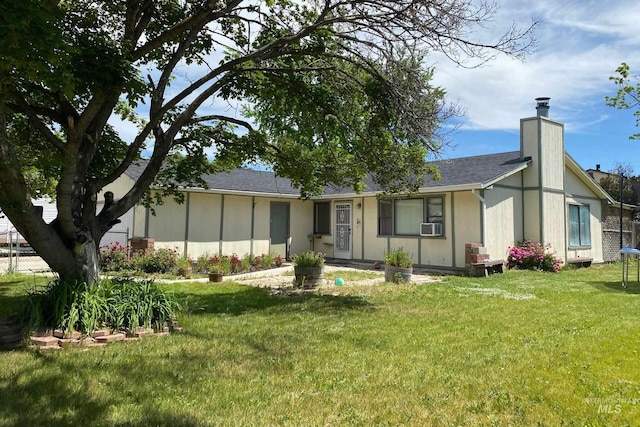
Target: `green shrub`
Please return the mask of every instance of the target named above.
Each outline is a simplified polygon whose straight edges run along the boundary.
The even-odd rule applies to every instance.
[[[232,271],[232,265],[237,265],[237,262],[236,264],[232,264],[232,260],[229,256],[223,256],[219,258],[219,270],[225,275],[229,275]]]
[[[323,265],[325,261],[324,254],[320,252],[307,251],[299,254],[294,255],[293,259],[293,263],[297,266],[302,267],[319,267]]]
[[[241,259],[239,272],[247,272],[251,271],[251,267],[254,265],[255,257],[253,254],[245,254]]]
[[[385,263],[391,266],[403,268],[407,268],[412,267],[413,263],[412,255],[407,252],[402,249],[404,248],[399,248],[397,249],[393,249],[385,253]]]
[[[138,262],[138,266],[144,273],[168,273],[176,270],[179,254],[174,250],[164,248],[160,248],[141,256]]]
[[[197,258],[195,263],[197,272],[204,273],[210,271],[210,267],[213,262],[214,257],[210,256],[208,252],[204,252],[206,253],[202,254]]]
[[[268,269],[272,268],[274,263],[274,259],[273,255],[269,254],[265,254],[260,258],[262,258],[261,263],[264,268]]]

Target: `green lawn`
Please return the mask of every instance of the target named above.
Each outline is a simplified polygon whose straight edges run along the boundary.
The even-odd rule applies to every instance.
[[[546,425],[640,425],[640,284],[621,290],[619,265],[564,271],[559,274],[515,272],[483,278],[446,277],[441,283],[332,288],[326,292],[292,297],[270,296],[267,290],[231,284],[167,284],[184,298],[187,311],[180,319],[185,331],[165,337],[111,345],[105,348],[0,353],[0,426],[31,425],[396,425]],[[19,300],[25,286],[18,276],[0,276],[0,315]]]

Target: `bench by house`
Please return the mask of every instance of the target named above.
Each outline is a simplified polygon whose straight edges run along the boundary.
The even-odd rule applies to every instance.
[[[566,262],[567,262],[568,265],[579,268],[580,267],[588,267],[592,264],[593,259],[589,257],[577,257],[575,258],[568,258]]]
[[[491,274],[504,272],[504,268],[505,260],[496,260],[494,261],[488,261],[480,263],[475,263],[471,264],[471,275],[475,277],[485,277]]]

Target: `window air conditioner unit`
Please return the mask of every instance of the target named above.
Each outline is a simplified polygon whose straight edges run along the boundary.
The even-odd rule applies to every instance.
[[[440,223],[421,223],[420,226],[420,235],[423,236],[442,236],[442,224]]]

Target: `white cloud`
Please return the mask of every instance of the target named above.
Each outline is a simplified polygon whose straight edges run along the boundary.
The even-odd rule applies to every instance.
[[[499,57],[484,67],[469,70],[457,67],[445,58],[434,56],[436,63],[435,83],[446,88],[450,100],[458,102],[468,110],[462,128],[481,130],[511,130],[518,127],[520,118],[535,115],[535,98],[539,96],[551,96],[551,116],[566,123],[568,131],[580,131],[603,119],[604,97],[615,92],[615,88],[608,78],[623,60],[640,69],[640,38],[636,23],[640,21],[640,4],[628,0],[612,2],[575,1],[571,2],[541,1],[530,7],[523,7],[521,1],[505,0],[492,26],[496,32],[507,28],[514,19],[526,26],[529,18],[537,16],[543,19],[537,31],[539,43],[537,50],[522,62],[503,57]]]

